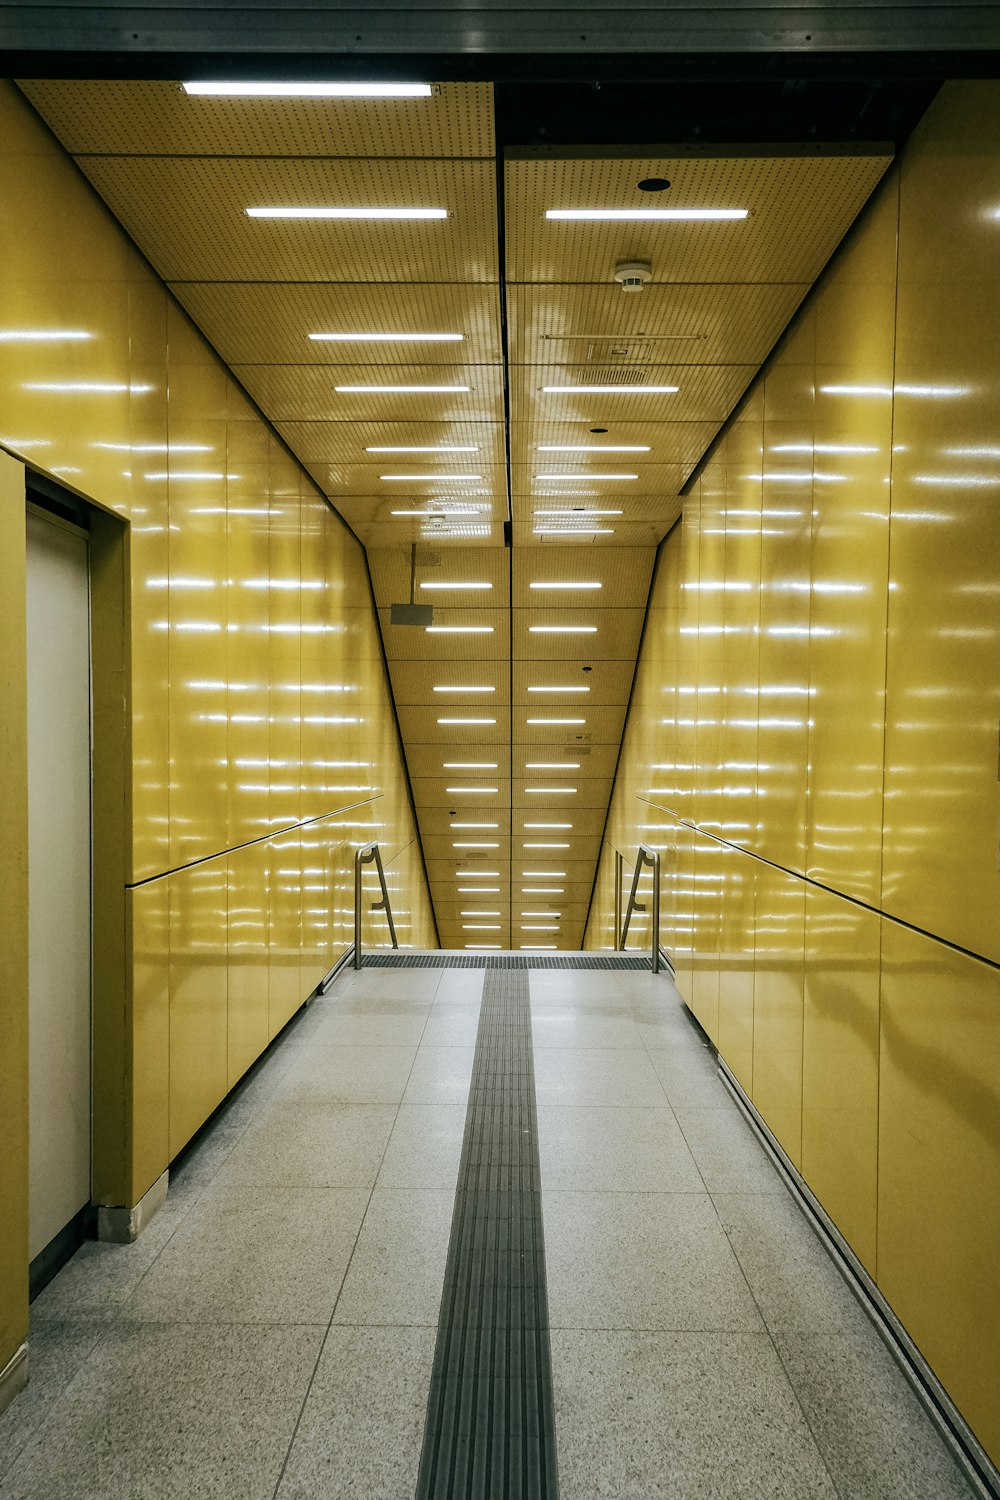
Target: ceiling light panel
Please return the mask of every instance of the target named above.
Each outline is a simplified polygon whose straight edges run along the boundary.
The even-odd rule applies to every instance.
[[[493,157],[495,152],[491,84],[436,83],[431,97],[417,100],[338,100],[334,103],[304,99],[257,99],[251,108],[237,100],[184,96],[175,82],[131,81],[126,83],[88,79],[38,83],[27,79],[20,85],[71,152],[210,156],[405,157]]]
[[[383,367],[344,364],[333,371],[318,365],[235,365],[234,372],[255,400],[279,423],[316,421],[402,423],[494,422],[502,417],[502,379],[499,366],[476,366],[472,372],[464,366],[409,363]],[[335,389],[339,387],[372,387],[372,391]],[[409,390],[389,389],[401,386],[418,388]],[[376,459],[372,467],[382,470]]]
[[[309,158],[86,156],[77,159],[99,192],[167,281],[329,281],[331,261],[335,261],[338,282],[496,282],[497,276],[494,170],[492,162],[341,158],[332,172],[329,161]],[[266,220],[247,217],[247,207],[278,206],[369,208],[425,207],[446,210],[446,219],[387,222],[370,220]]]
[[[363,419],[356,422],[342,423],[329,419],[281,422],[277,429],[305,464],[329,464],[337,468],[351,465],[374,466],[384,462],[385,456],[371,451],[374,447],[448,445],[473,448],[476,465],[485,464],[491,469],[504,467],[505,459],[503,441],[502,408],[498,407],[496,421],[474,423],[461,421],[441,424],[432,421],[388,422],[370,422]],[[436,455],[424,455],[419,462],[435,462]],[[465,462],[468,456],[458,455]]]

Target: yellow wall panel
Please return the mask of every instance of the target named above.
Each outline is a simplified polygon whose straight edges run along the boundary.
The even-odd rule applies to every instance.
[[[126,1093],[123,1128],[132,1135],[132,1196],[136,1202],[162,1173],[171,1156],[169,1132],[170,1108],[171,1006],[170,934],[171,926],[171,886],[168,880],[153,880],[128,892],[127,901],[131,935],[132,973],[131,1121],[127,1118],[129,1101]]]
[[[812,886],[806,889],[803,1067],[802,1175],[869,1272],[876,1274],[876,1261],[880,920],[878,914]]]
[[[227,940],[227,860],[219,857],[181,872],[170,879],[169,1028],[169,1154],[177,1154],[222,1100],[228,1089]]]
[[[1000,1459],[1000,1141],[1000,977],[997,970],[887,920],[883,923],[878,1175],[878,1274],[884,1293],[994,1459]]]
[[[1000,488],[1000,238],[997,234],[1000,83],[946,84],[807,302],[686,498],[682,522],[661,547],[586,942],[604,930],[616,849],[633,858],[640,828],[673,823],[677,840],[664,890],[663,938],[676,959],[676,985],[805,1179],[885,1294],[994,1458],[1000,1454],[996,1266],[1000,1258],[1000,1037],[997,725],[1000,721],[1000,540],[995,501]]]

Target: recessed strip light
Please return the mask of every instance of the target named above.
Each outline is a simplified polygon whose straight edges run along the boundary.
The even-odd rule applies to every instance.
[[[539,685],[537,686],[528,686],[527,691],[531,693],[559,692],[560,693],[589,693],[590,689],[589,685],[561,685],[543,686]]]
[[[571,794],[576,794],[578,789],[566,787],[525,787],[526,794],[554,795]]]
[[[560,762],[530,762],[526,764],[526,769],[580,769],[580,763]]]
[[[616,516],[622,516],[622,509],[599,509],[579,507],[561,507],[559,508],[536,508],[533,512],[534,516],[540,518],[561,518],[567,522],[571,521],[577,524],[586,518]]]
[[[522,849],[567,849],[571,846],[566,842],[522,842]]]
[[[533,535],[578,536],[614,535],[614,528],[604,528],[592,526],[574,527],[561,526],[555,527],[544,526],[533,528]]]
[[[472,894],[476,895],[485,894],[500,894],[500,888],[496,887],[457,887],[457,894]]]
[[[498,829],[498,824],[491,822],[463,822],[459,823],[451,823],[449,826],[451,830],[494,830]]]
[[[588,634],[597,632],[597,627],[592,625],[570,626],[544,625],[534,625],[529,627],[529,633],[560,634]]]
[[[573,824],[565,823],[526,823],[522,824],[525,830],[552,830],[556,829],[567,830],[572,829]]]
[[[559,923],[549,924],[526,924],[522,922],[518,925],[522,932],[555,932],[559,931]]]
[[[398,474],[392,475],[385,474],[378,476],[382,482],[460,482],[464,483],[481,481],[484,476],[476,474]]]
[[[579,589],[594,590],[602,588],[602,583],[598,581],[536,581],[529,584],[530,589],[543,590],[570,590]]]
[[[66,329],[0,329],[0,343],[75,342],[88,340],[94,337],[93,333],[84,330]]]
[[[494,633],[494,627],[490,626],[425,626],[425,633],[443,633],[463,635],[477,635]]]
[[[460,581],[448,582],[436,582],[422,582],[419,587],[426,590],[491,590],[493,586],[491,582],[481,582],[477,581],[469,582]]]
[[[482,842],[452,841],[452,847],[456,849],[497,849],[500,845],[496,842]]]
[[[620,222],[707,221],[731,221],[746,220],[749,210],[737,208],[603,209],[578,209],[548,209],[545,214],[547,220],[563,221]]]
[[[496,724],[496,719],[488,717],[442,717],[435,720],[439,726],[490,726]]]
[[[456,878],[464,879],[473,878],[499,878],[499,871],[463,871],[456,873]]]
[[[454,384],[450,385],[406,383],[408,384],[383,384],[339,385],[334,388],[337,393],[358,394],[404,393],[435,394],[467,393],[471,388],[467,385]]]
[[[498,911],[461,910],[460,915],[464,917],[497,917],[502,914]]]
[[[478,446],[437,445],[433,446],[374,446],[366,447],[364,451],[369,453],[390,454],[445,453],[476,453],[480,451]]]
[[[423,333],[383,332],[366,333],[340,332],[318,332],[308,334],[309,340],[317,342],[372,343],[400,342],[404,343],[427,342],[456,342],[464,340],[464,335],[460,333],[432,332]]]
[[[547,726],[576,725],[586,725],[586,719],[582,718],[529,718],[525,721],[528,725]]]
[[[446,792],[450,795],[454,794],[458,795],[463,794],[483,794],[492,795],[498,793],[498,788],[492,787],[467,786],[465,787],[447,787]]]
[[[566,871],[522,871],[522,878],[566,878]]]
[[[521,894],[564,894],[566,888],[542,887],[521,887]]]
[[[537,451],[541,452],[564,453],[642,453],[651,451],[650,445],[558,445],[540,444]]]
[[[546,912],[526,911],[522,910],[519,916],[529,918],[561,918],[561,912]]]
[[[531,944],[519,943],[519,950],[527,952],[558,951],[556,944],[541,944],[537,943]]]
[[[226,97],[323,98],[402,98],[429,97],[433,91],[429,83],[377,82],[194,81],[182,83],[183,91],[192,96]]]
[[[556,473],[536,474],[532,476],[534,480],[547,482],[552,481],[574,481],[585,480],[589,481],[604,480],[622,481],[637,480],[639,475],[629,473],[584,472],[582,473]]]
[[[497,763],[493,762],[447,762],[442,764],[444,769],[497,769]]]
[[[473,685],[438,685],[433,687],[433,692],[446,693],[491,693],[496,691],[495,686]]]
[[[588,385],[542,386],[542,392],[550,394],[571,394],[575,395],[602,394],[645,395],[678,393],[679,387],[672,385],[588,384]]]
[[[110,394],[142,394],[150,392],[155,388],[149,384],[93,381],[53,381],[49,382],[25,382],[23,389],[30,391],[59,393]]]
[[[501,924],[497,923],[493,924],[489,923],[462,923],[462,930],[468,931],[475,930],[480,930],[497,931],[501,930]]]
[[[421,509],[395,509],[390,511],[390,515],[394,517],[422,517],[435,520],[446,520],[456,516],[481,515],[486,507],[480,505],[464,506],[457,506],[449,504],[446,508],[441,506]]]
[[[262,206],[258,207],[248,207],[245,211],[248,217],[261,219],[388,221],[403,220],[442,220],[448,218],[448,210],[443,208],[397,207],[358,207]]]

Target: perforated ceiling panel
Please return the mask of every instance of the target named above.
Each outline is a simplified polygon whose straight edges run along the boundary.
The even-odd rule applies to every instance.
[[[309,472],[367,547],[442,947],[580,948],[644,615],[655,548],[680,511],[680,489],[888,164],[883,150],[696,150],[655,156],[586,150],[511,154],[504,167],[506,242],[500,246],[492,91],[488,84],[441,83],[429,98],[391,101],[192,98],[176,82],[24,82],[23,90]],[[663,208],[746,208],[747,218],[728,222],[570,222],[547,220],[546,210]],[[248,208],[440,209],[437,219],[257,218]],[[392,624],[391,605],[410,599],[412,542],[415,602],[434,605],[433,629]],[[623,293],[612,278],[620,259],[648,261],[650,281],[641,293]],[[661,194],[640,192],[642,178],[669,180]],[[506,278],[507,328],[501,320],[501,276]],[[511,517],[513,549],[504,548],[503,522]]]

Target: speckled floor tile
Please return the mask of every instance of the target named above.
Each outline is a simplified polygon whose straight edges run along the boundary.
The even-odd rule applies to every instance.
[[[714,1194],[718,1214],[769,1328],[818,1333],[867,1332],[867,1317],[788,1193],[776,1194]]]
[[[84,1243],[72,1258],[32,1303],[31,1314],[33,1322],[51,1321],[104,1320],[116,1316],[150,1269],[164,1247],[155,1218],[144,1234],[133,1244],[123,1245],[89,1241]]]
[[[257,1119],[233,1149],[216,1176],[219,1185],[251,1184],[311,1187],[370,1188],[374,1182],[396,1117],[397,1105],[303,1103],[293,1099],[275,1099],[263,1107]]]
[[[707,1193],[652,1194],[544,1193],[543,1205],[550,1318],[553,1328],[759,1331],[764,1326]]]
[[[131,1319],[153,1322],[218,1323],[316,1323],[328,1321],[356,1241],[369,1196],[367,1190],[212,1185],[201,1198],[130,1299],[125,1315]]]
[[[455,1193],[450,1190],[422,1190],[375,1188],[333,1319],[336,1324],[437,1327]]]
[[[397,1103],[401,1101],[416,1052],[416,1045],[399,1046],[323,1045],[315,1044],[303,1052],[283,1078],[273,1097],[277,1099],[334,1103]]]
[[[713,1193],[770,1193],[787,1197],[787,1192],[776,1171],[734,1104],[727,1100],[718,1107],[703,1108],[677,1104],[673,1109],[708,1190]]]
[[[409,1105],[404,1103],[399,1109],[377,1179],[378,1188],[456,1189],[467,1111],[465,1105]]]
[[[197,1500],[271,1500],[323,1338],[323,1328],[154,1327],[117,1324],[106,1330],[100,1344],[53,1406],[48,1419],[5,1476],[3,1500]]]
[[[328,1335],[275,1500],[413,1500],[419,1464],[435,1340],[434,1328],[359,1328],[334,1326]]]
[[[478,1003],[474,1006],[457,1007],[450,1005],[443,1006],[436,1002],[432,1008],[421,1038],[421,1046],[426,1047],[474,1047],[478,1034],[480,1007]]]
[[[422,1009],[418,1014],[374,1015],[343,1012],[333,1008],[327,1012],[313,1034],[313,1040],[320,1045],[415,1046],[419,1044],[427,1021],[427,1013]]]
[[[29,1382],[0,1416],[0,1481],[37,1431],[61,1393],[80,1369],[100,1340],[104,1326],[99,1322],[82,1321],[62,1323],[34,1320],[29,1333]]]
[[[695,1044],[687,1047],[649,1048],[649,1055],[671,1106],[682,1106],[732,1108],[731,1099],[720,1079],[716,1055],[710,1048]]]
[[[565,1104],[605,1106],[666,1107],[666,1098],[645,1050],[610,1050],[554,1047],[537,1049],[534,1054],[536,1093],[538,1105]]]
[[[453,1046],[442,1047],[422,1045],[416,1055],[403,1097],[404,1104],[465,1105],[468,1099],[475,1049],[471,1045],[467,1047]]]
[[[442,970],[425,969],[407,970],[371,969],[357,971],[347,968],[335,980],[326,998],[336,1003],[344,999],[369,998],[375,1000],[393,1000],[431,1002],[436,996],[442,975]]]
[[[561,1500],[838,1500],[835,1489],[767,1334],[575,1332],[554,1330],[551,1339]]]
[[[594,1107],[543,1105],[538,1108],[539,1146],[543,1189],[548,1190],[588,1190],[606,1192],[704,1192],[703,1182],[672,1111],[667,1108]]]
[[[547,1047],[619,1049],[639,1049],[643,1045],[635,1024],[627,1014],[603,1015],[581,1012],[571,1005],[559,1007],[548,1004],[532,1010],[532,1032],[533,1044],[536,1049]]]
[[[971,1500],[971,1489],[875,1330],[870,1326],[857,1336],[804,1335],[781,1331],[774,1335],[778,1350],[819,1447],[842,1495],[852,1500]]]

